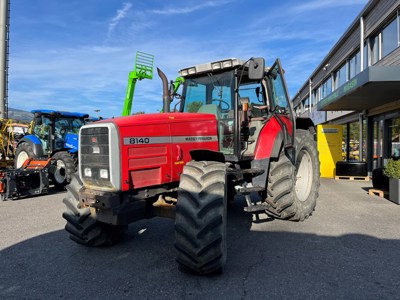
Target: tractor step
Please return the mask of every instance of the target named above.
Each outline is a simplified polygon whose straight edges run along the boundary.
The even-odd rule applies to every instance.
[[[257,168],[245,169],[234,169],[230,168],[227,170],[227,174],[229,175],[233,175],[237,177],[239,177],[245,175],[250,175],[251,177],[255,177],[264,173],[265,171],[266,170]]]
[[[250,206],[244,207],[244,211],[247,212],[252,213],[265,212],[267,208],[268,207],[264,204],[254,204],[256,205],[252,205]]]
[[[245,187],[237,186],[239,187],[235,187],[236,192],[243,195],[249,194],[253,192],[258,192],[265,191],[265,188],[263,187],[257,187],[259,186],[253,187]]]

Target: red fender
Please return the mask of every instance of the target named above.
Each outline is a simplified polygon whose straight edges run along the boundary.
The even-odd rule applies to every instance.
[[[255,149],[254,155],[255,155],[254,159],[257,160],[273,157],[277,157],[284,138],[284,132],[280,124],[277,120],[277,116],[273,116],[266,124],[261,131],[259,135]],[[280,116],[280,120],[281,120],[286,124],[289,134],[293,133],[292,132],[292,123],[288,117],[284,116]]]

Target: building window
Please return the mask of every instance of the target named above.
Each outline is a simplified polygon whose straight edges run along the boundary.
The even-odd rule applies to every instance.
[[[304,112],[308,111],[310,107],[309,102],[309,97],[308,97],[302,101],[302,105],[304,110]]]
[[[325,81],[326,89],[326,95],[324,96],[327,96],[332,93],[332,77],[330,77]]]
[[[332,93],[332,79],[330,76],[328,79],[324,81],[320,88],[320,99],[324,99],[327,96]]]
[[[370,40],[371,58],[371,65],[372,65],[379,61],[380,57],[379,50],[379,35],[376,36],[371,38]]]
[[[335,77],[334,82],[334,89],[336,89],[340,87],[342,85],[347,81],[347,64],[345,63],[340,67],[338,71],[335,72],[334,77]]]
[[[324,98],[326,95],[326,85],[325,87],[324,83],[320,86],[319,90],[320,100]]]
[[[315,99],[316,99],[315,104],[320,101],[321,98],[322,100],[323,96],[323,92],[324,94],[323,87],[324,89],[323,85],[320,85],[318,89],[316,90],[315,91],[316,96]]]
[[[365,70],[368,66],[369,58],[368,60],[369,56],[367,43],[364,43],[363,54],[364,55],[363,60],[364,60],[363,63],[363,69]]]
[[[369,43],[370,41],[370,54],[371,52],[370,60],[371,66],[377,62],[381,59],[389,54],[399,46],[400,33],[399,26],[399,17],[397,17],[389,23],[382,31],[375,36],[370,38]]]
[[[397,18],[391,22],[388,26],[383,29],[382,34],[382,57],[386,56],[387,55],[391,52],[398,47],[398,33],[397,22]]]
[[[360,51],[356,51],[358,52],[351,57],[350,56],[348,67],[349,65],[349,72],[348,70],[349,78],[350,79],[357,75],[360,71]]]
[[[397,160],[400,159],[400,118],[395,118],[390,121],[389,130],[389,141],[390,139],[389,148],[390,157]]]
[[[320,99],[319,94],[320,94],[319,91],[321,87],[318,88],[313,90],[312,95],[312,99],[311,104],[312,106],[317,104],[318,103]]]

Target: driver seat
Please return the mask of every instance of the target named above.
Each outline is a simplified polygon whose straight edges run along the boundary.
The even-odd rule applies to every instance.
[[[198,109],[198,113],[206,113],[213,114],[216,116],[217,120],[220,120],[221,118],[221,112],[217,105],[215,104],[205,104],[207,105],[203,105]]]
[[[220,120],[221,118],[221,111],[219,107],[215,104],[205,104],[207,105],[203,105],[198,109],[198,113],[204,113],[213,114],[216,116],[218,127],[218,135],[220,148],[223,140],[224,129],[223,125]]]

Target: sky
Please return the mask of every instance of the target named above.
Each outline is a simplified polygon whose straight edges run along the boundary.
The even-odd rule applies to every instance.
[[[11,0],[9,75],[8,107],[29,111],[35,109],[51,109],[87,113],[93,116],[111,117],[121,115],[130,71],[133,70],[136,52],[140,51],[154,55],[154,65],[162,70],[170,80],[176,78],[179,70],[185,67],[232,57],[246,60],[252,57],[264,57],[267,65],[272,65],[276,58],[280,58],[284,69],[290,97],[295,94],[367,4],[367,0],[210,0],[163,1],[159,0],[140,1],[136,0]],[[152,80],[145,79],[137,83],[131,112],[156,112],[162,108],[162,85],[155,69]]]

